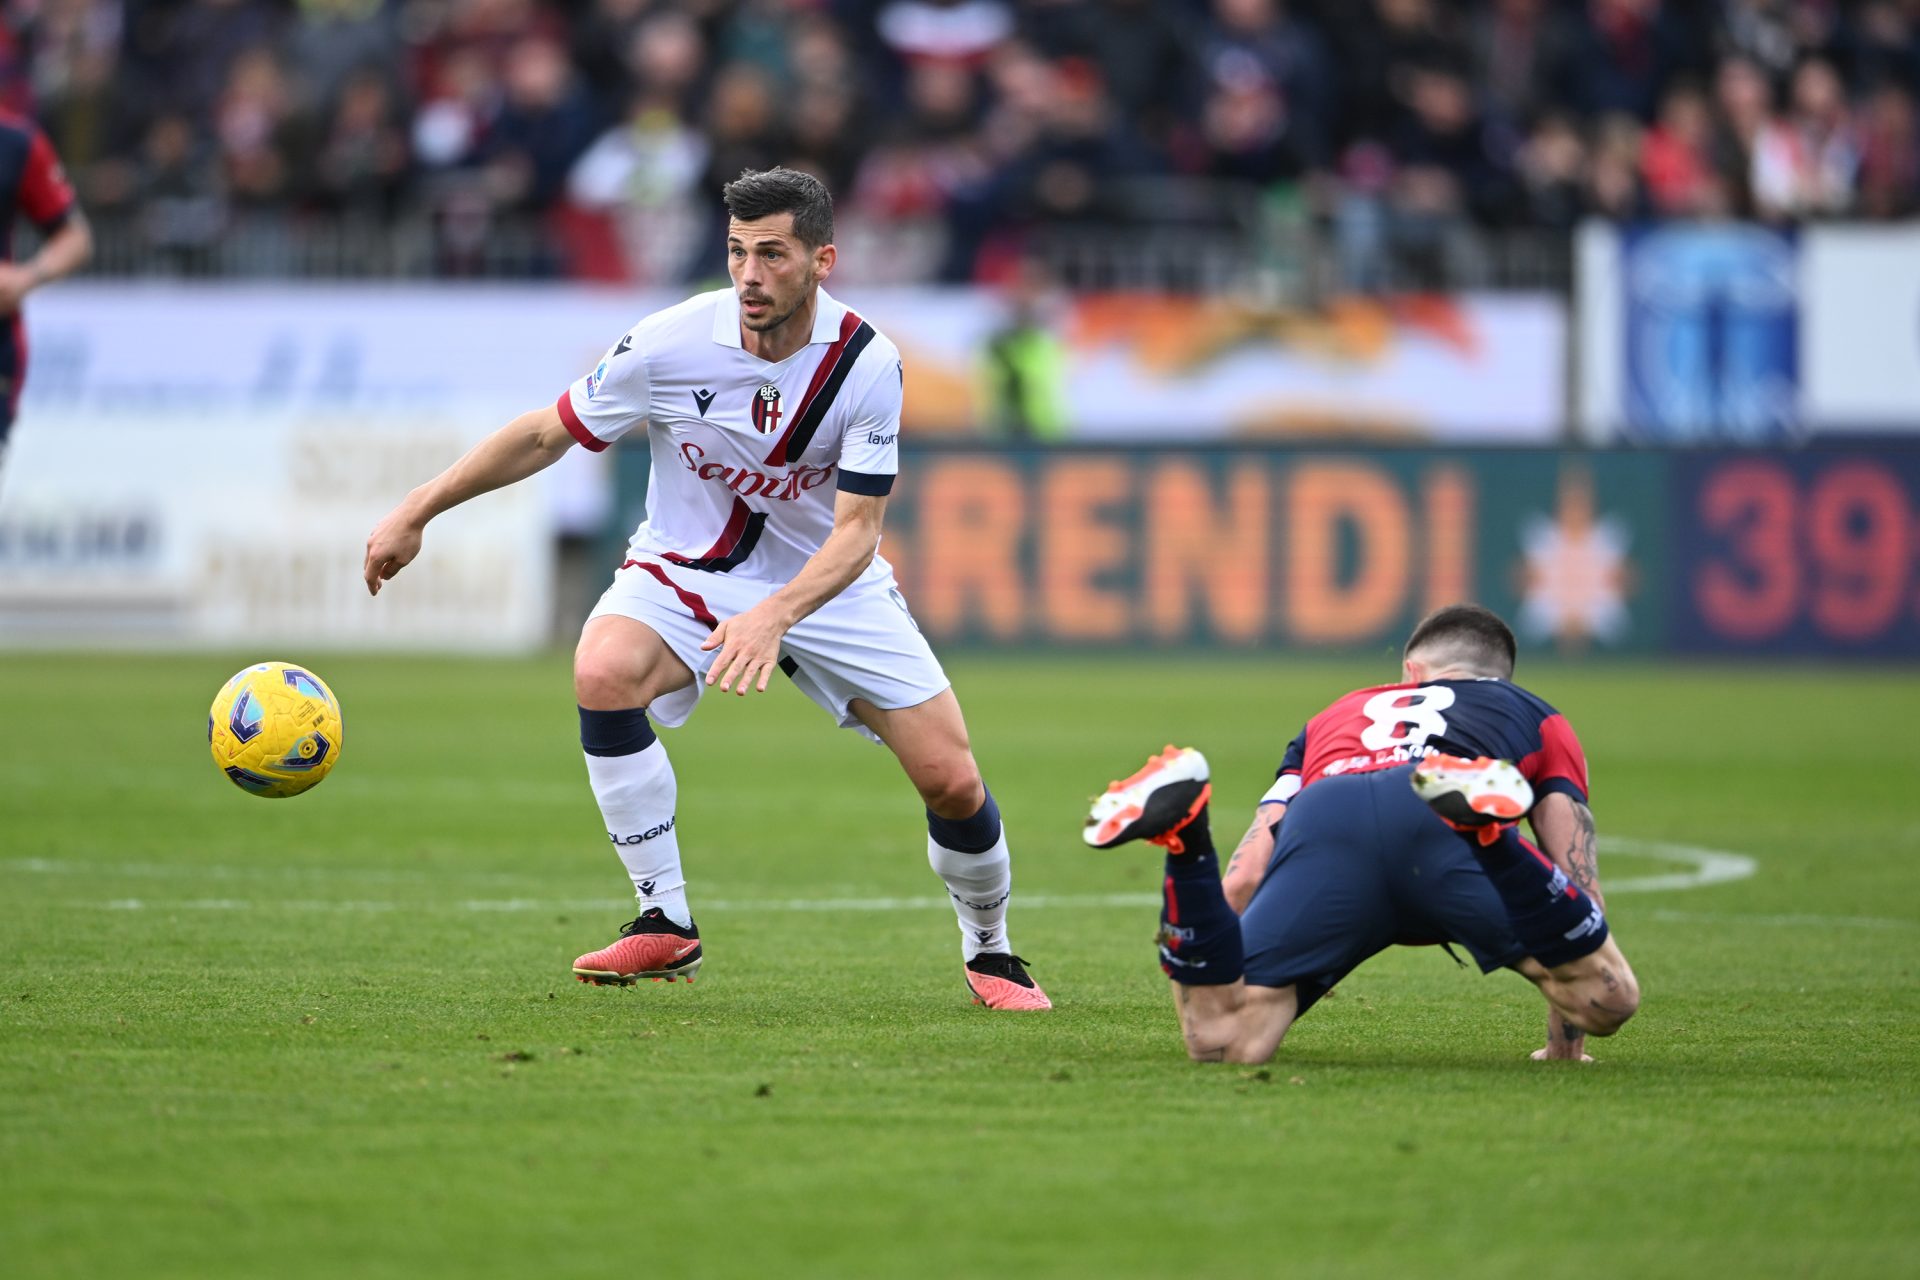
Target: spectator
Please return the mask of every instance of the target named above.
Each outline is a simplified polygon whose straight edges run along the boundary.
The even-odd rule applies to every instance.
[[[1916,30],[1916,19],[1920,19],[1920,10],[1896,0],[1865,0],[1842,29],[1836,44],[1850,83],[1860,90],[1871,92],[1886,84],[1909,87],[1920,85],[1920,30]]]
[[[1372,5],[1352,4],[1334,6],[1339,18],[1339,59],[1344,87],[1345,142],[1358,138],[1384,138],[1394,128],[1407,104],[1409,74],[1417,68],[1465,65],[1465,49],[1446,26],[1434,0],[1373,0]]]
[[[298,195],[297,180],[304,167],[302,127],[295,91],[279,61],[266,47],[247,50],[234,61],[227,85],[214,110],[214,123],[229,197],[238,208],[269,212],[289,208]]]
[[[1630,222],[1642,220],[1649,216],[1650,208],[1640,176],[1642,169],[1642,131],[1638,122],[1624,113],[1616,113],[1601,123],[1592,151],[1587,178],[1588,210],[1594,215],[1611,220]]]
[[[1772,114],[1772,87],[1757,64],[1739,56],[1721,62],[1715,81],[1714,100],[1719,120],[1714,144],[1715,166],[1734,195],[1734,211],[1744,215],[1752,212],[1752,178],[1755,150]]]
[[[1753,151],[1752,185],[1755,205],[1761,216],[1771,218],[1810,217],[1843,213],[1850,208],[1860,160],[1849,112],[1838,76],[1829,62],[1815,58],[1802,64],[1794,73],[1789,114],[1764,126]]]
[[[119,238],[168,244],[167,269],[260,268],[259,254],[203,261],[191,245],[326,236],[330,217],[369,217],[434,232],[449,270],[529,270],[564,258],[663,279],[710,259],[714,188],[746,166],[786,161],[819,173],[840,192],[848,233],[874,242],[861,261],[916,278],[997,278],[1057,223],[1080,245],[1174,242],[1170,230],[1251,240],[1274,226],[1250,211],[1282,199],[1331,224],[1338,253],[1327,268],[1361,289],[1450,277],[1474,226],[1567,228],[1574,209],[1618,216],[1906,217],[1915,214],[1914,96],[1920,83],[1920,0],[583,0],[31,0],[0,31],[0,96],[26,101],[65,153],[110,259]],[[597,228],[599,250],[568,254],[568,242]]]
[[[1474,77],[1488,112],[1514,127],[1538,115],[1539,105],[1552,97],[1551,73],[1562,60],[1560,48],[1564,35],[1546,0],[1494,0],[1475,14],[1468,34]]]
[[[596,125],[590,100],[576,80],[562,45],[541,35],[521,40],[512,50],[507,61],[504,102],[484,145],[489,190],[502,207],[526,210],[551,207],[564,188],[568,172],[594,138]]]
[[[592,0],[587,12],[573,23],[569,38],[570,56],[599,115],[615,120],[626,115],[634,93],[643,87],[638,82],[631,52],[642,29],[647,23],[650,0]],[[685,13],[675,10],[667,15],[694,31],[695,41],[699,40],[697,27]]]
[[[1510,157],[1503,153],[1502,143],[1479,115],[1469,86],[1458,72],[1442,67],[1410,69],[1407,75],[1407,109],[1393,134],[1393,149],[1405,198],[1430,216],[1471,216],[1488,223],[1496,219],[1505,206],[1511,191]]]
[[[1585,142],[1569,117],[1557,113],[1544,116],[1534,127],[1519,151],[1516,168],[1519,181],[1519,203],[1517,222],[1523,226],[1539,227],[1570,232],[1587,213],[1585,180],[1589,162]]]
[[[1886,82],[1876,92],[1865,110],[1861,136],[1859,210],[1874,219],[1909,218],[1920,212],[1920,128],[1916,128],[1916,112],[1913,94],[1901,85]]]
[[[1678,6],[1658,0],[1587,0],[1576,12],[1556,79],[1561,86],[1561,103],[1584,116],[1597,119],[1617,112],[1645,122],[1651,119],[1662,87],[1674,77],[1697,69],[1704,55]]]
[[[400,43],[393,9],[382,0],[298,0],[299,17],[289,36],[290,63],[306,91],[326,110],[333,110],[349,81],[367,70],[374,70],[390,84],[396,82],[400,71]]]
[[[153,266],[165,273],[197,277],[212,271],[217,247],[228,222],[222,175],[211,146],[201,141],[191,120],[183,114],[171,113],[158,116],[147,129],[126,205],[137,211],[141,240],[152,255]]]
[[[1641,171],[1650,205],[1657,214],[1674,217],[1697,216],[1719,203],[1719,186],[1713,163],[1713,127],[1708,101],[1698,86],[1682,82],[1670,89],[1663,99],[1657,124],[1647,135],[1641,150]]]
[[[314,198],[319,207],[359,217],[390,221],[398,211],[410,160],[407,138],[391,88],[383,75],[369,68],[354,74],[343,83],[317,158],[313,182]]]
[[[469,48],[453,51],[437,67],[432,92],[413,118],[412,131],[413,154],[430,170],[455,170],[477,165],[484,141],[501,109],[501,97],[482,50]]]

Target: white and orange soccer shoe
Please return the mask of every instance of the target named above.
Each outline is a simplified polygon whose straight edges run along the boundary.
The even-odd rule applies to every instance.
[[[642,978],[671,982],[682,977],[691,985],[703,959],[697,926],[681,927],[655,906],[621,928],[621,937],[606,948],[579,957],[575,962],[573,972],[579,981],[596,985],[632,985]]]
[[[1491,845],[1502,831],[1520,820],[1533,806],[1534,796],[1530,784],[1511,761],[1486,757],[1466,758],[1438,753],[1423,760],[1411,773],[1410,782],[1415,793],[1444,821],[1457,830],[1476,835],[1482,845]]]
[[[1168,745],[1160,754],[1149,759],[1144,767],[1125,780],[1113,782],[1093,803],[1083,828],[1083,842],[1095,848],[1111,848],[1139,838],[1181,852],[1178,831],[1189,823],[1211,797],[1208,763],[1200,751]]]
[[[1052,1009],[1051,1001],[1027,973],[1022,957],[1004,952],[982,952],[966,963],[964,971],[966,981],[976,1003],[998,1010],[1023,1011],[1039,1011]]]

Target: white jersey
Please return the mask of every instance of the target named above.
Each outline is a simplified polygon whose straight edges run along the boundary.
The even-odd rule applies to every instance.
[[[597,451],[643,422],[649,429],[651,468],[643,522],[632,538],[632,548],[684,566],[761,581],[787,583],[819,549],[833,527],[834,494],[841,490],[868,495],[889,494],[896,472],[903,375],[897,347],[856,314],[820,290],[809,343],[781,362],[771,364],[743,350],[738,301],[731,289],[720,289],[648,316],[629,330],[588,375],[575,382],[556,404],[565,426],[584,447]],[[858,582],[890,580],[892,569],[878,555]]]

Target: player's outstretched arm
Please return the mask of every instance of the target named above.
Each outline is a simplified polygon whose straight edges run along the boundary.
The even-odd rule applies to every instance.
[[[834,526],[826,540],[788,584],[751,609],[722,621],[702,644],[702,649],[720,649],[706,676],[707,684],[742,695],[752,690],[765,691],[772,672],[778,665],[781,639],[792,626],[851,585],[872,562],[878,548],[887,498],[841,491],[836,494]]]
[[[416,488],[374,527],[367,540],[363,575],[370,594],[377,595],[383,582],[393,577],[419,554],[425,526],[434,517],[475,496],[517,482],[552,464],[575,442],[553,405],[525,413],[490,435],[435,478]]]
[[[1595,821],[1588,806],[1559,791],[1544,796],[1536,805],[1529,819],[1542,851],[1604,910],[1604,903],[1598,882]],[[1558,1059],[1591,1061],[1585,1053],[1585,1034],[1550,1007],[1547,1045],[1531,1055],[1537,1060]]]

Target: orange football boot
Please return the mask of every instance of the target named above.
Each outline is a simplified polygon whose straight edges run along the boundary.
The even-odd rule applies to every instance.
[[[1094,848],[1110,848],[1141,838],[1177,853],[1185,851],[1177,833],[1195,818],[1211,797],[1208,763],[1199,750],[1167,746],[1160,754],[1149,759],[1145,766],[1127,779],[1111,783],[1105,793],[1094,801],[1083,828],[1083,841]]]
[[[1515,824],[1529,812],[1535,799],[1530,784],[1512,762],[1482,756],[1471,759],[1438,753],[1428,757],[1413,769],[1410,780],[1413,790],[1444,821],[1457,830],[1476,836],[1482,845],[1491,845],[1505,829]]]
[[[621,928],[621,937],[606,948],[579,957],[574,963],[574,973],[579,981],[598,985],[631,985],[641,978],[670,982],[682,977],[691,984],[703,960],[697,925],[682,928],[655,906]]]

